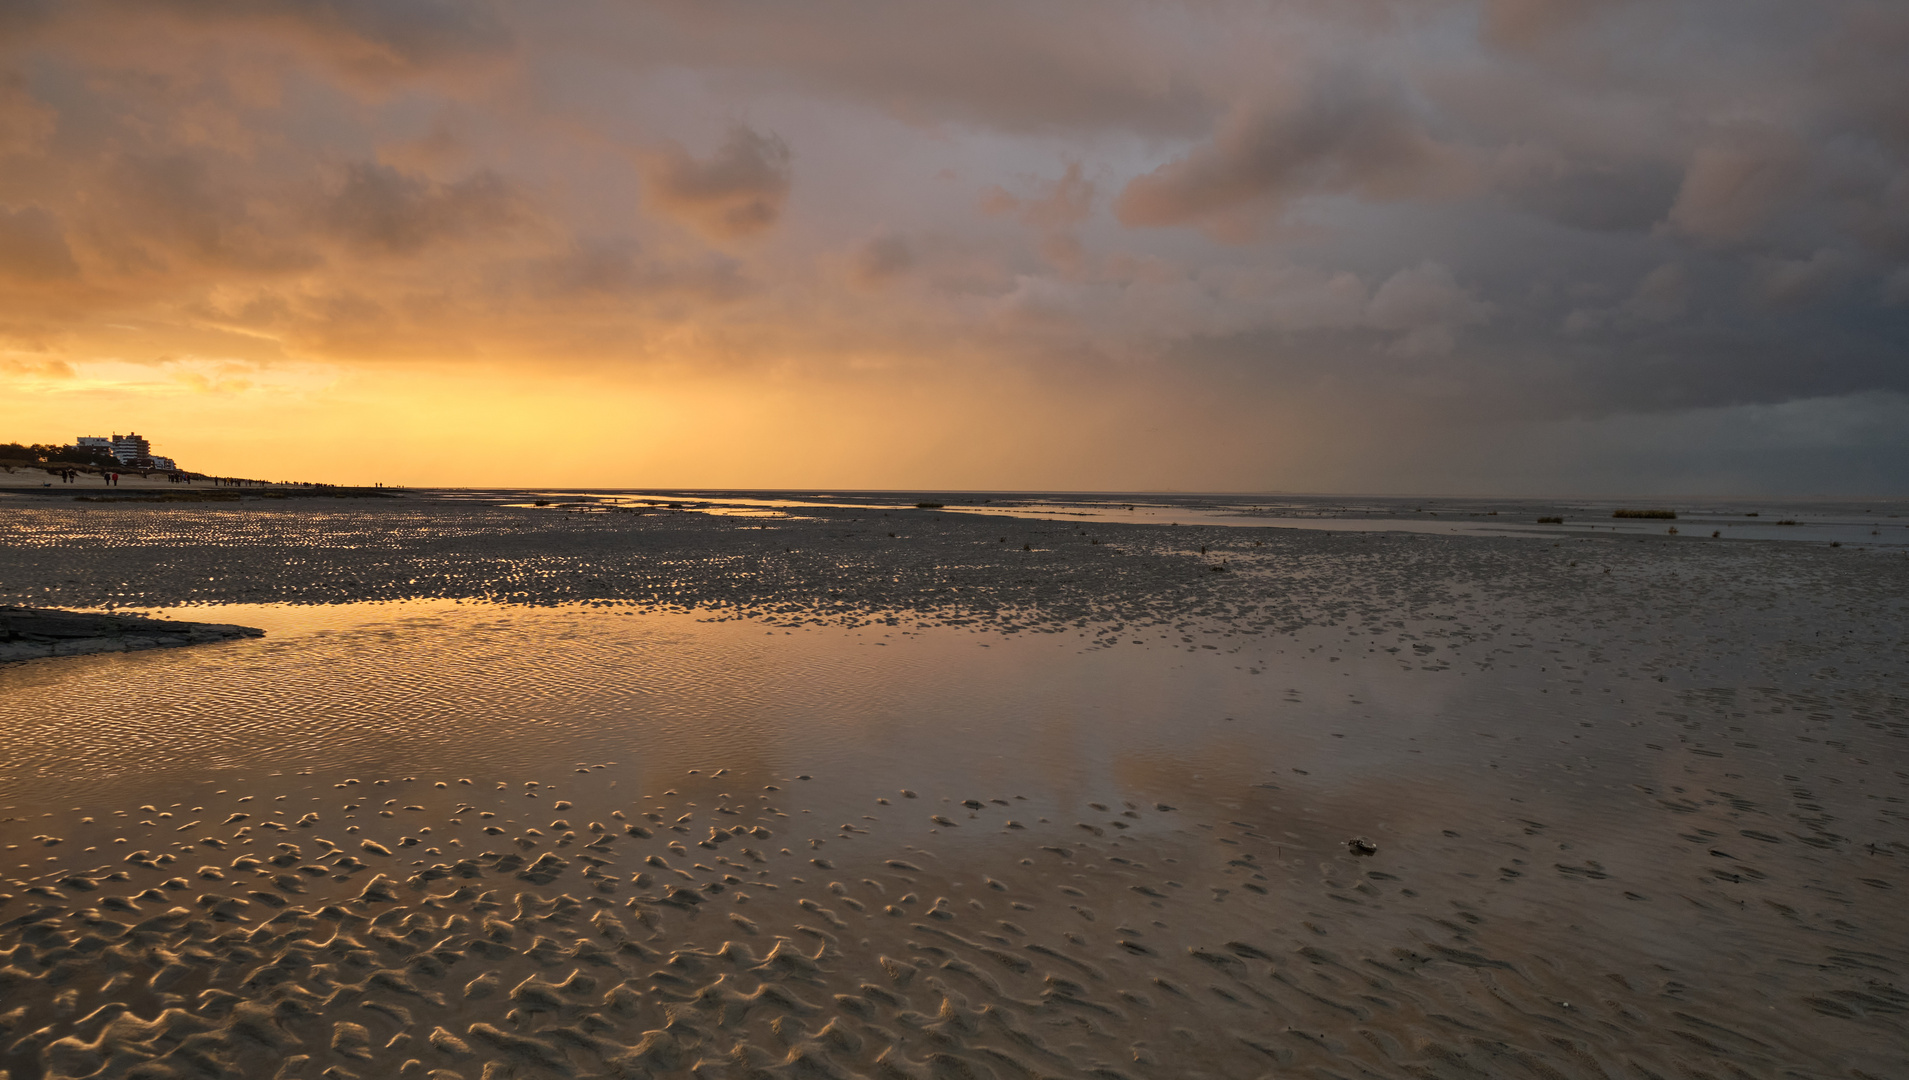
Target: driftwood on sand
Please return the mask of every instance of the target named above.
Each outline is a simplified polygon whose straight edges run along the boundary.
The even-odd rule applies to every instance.
[[[55,656],[67,656],[192,645],[265,635],[262,629],[228,624],[183,622],[137,616],[0,606],[0,662]]]

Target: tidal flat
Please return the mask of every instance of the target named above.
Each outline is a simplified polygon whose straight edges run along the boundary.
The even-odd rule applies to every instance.
[[[1896,1077],[1909,1061],[1909,560],[1900,549],[1583,531],[1507,536],[990,516],[934,507],[812,504],[749,516],[662,509],[586,513],[504,496],[83,507],[20,498],[0,503],[0,602],[261,626],[264,638],[0,666],[0,1072],[36,1077],[1134,1077]]]

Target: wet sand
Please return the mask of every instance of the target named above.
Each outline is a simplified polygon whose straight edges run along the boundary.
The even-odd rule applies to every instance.
[[[1896,1076],[1909,1056],[1905,887],[1905,574],[1899,558],[1772,545],[1518,540],[1024,527],[923,514],[755,528],[748,522],[377,507],[360,511],[118,510],[0,523],[10,601],[154,607],[213,600],[269,636],[189,651],[26,662],[0,672],[1,812],[0,1070],[45,1076],[1133,1076]]]

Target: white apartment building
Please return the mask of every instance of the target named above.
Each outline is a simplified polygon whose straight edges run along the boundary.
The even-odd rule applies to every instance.
[[[131,432],[124,436],[115,434],[112,438],[112,453],[123,464],[150,457],[150,441]]]
[[[100,450],[110,453],[122,464],[128,464],[136,460],[151,458],[149,440],[130,432],[124,436],[115,434],[110,437],[88,436],[77,436],[75,444],[78,448]],[[173,468],[169,465],[155,467]]]

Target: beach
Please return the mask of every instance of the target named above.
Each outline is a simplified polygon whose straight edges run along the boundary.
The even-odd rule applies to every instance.
[[[1082,500],[1042,516],[837,498],[786,507],[505,494],[120,506],[16,497],[0,503],[0,603],[261,627],[263,638],[1,665],[0,1069],[12,1076],[799,1077],[1723,1076],[1893,1077],[1909,1057],[1909,920],[1901,915],[1909,854],[1909,559],[1881,533],[1901,507],[1840,507],[1836,526],[1877,541],[1804,543],[1665,532],[1528,527],[1548,506],[1465,510],[1519,521],[1496,533],[1386,527],[1405,510],[1315,529],[1264,515],[1242,524],[1136,521]]]

